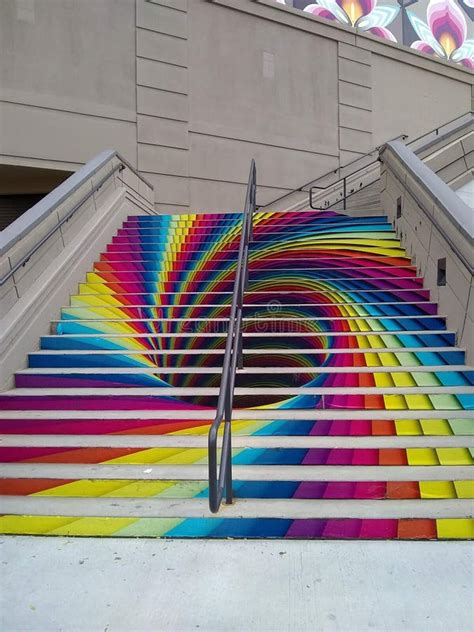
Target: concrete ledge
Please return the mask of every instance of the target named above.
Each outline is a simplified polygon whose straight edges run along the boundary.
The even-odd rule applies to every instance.
[[[397,142],[387,144],[380,154],[383,163],[382,178],[383,186],[382,201],[389,218],[408,253],[413,256],[420,275],[424,276],[426,285],[430,289],[432,300],[439,302],[440,312],[447,315],[448,328],[457,331],[459,344],[466,347],[468,363],[474,358],[473,329],[474,314],[473,309],[474,241],[459,219],[472,217],[472,213],[465,203],[427,166],[420,161],[409,149]],[[444,284],[438,284],[438,260],[446,258],[446,278]],[[401,203],[401,215],[397,216],[397,208]],[[463,213],[459,215],[459,209],[463,209]]]

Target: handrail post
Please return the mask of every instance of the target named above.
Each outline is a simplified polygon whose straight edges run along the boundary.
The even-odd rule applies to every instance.
[[[226,504],[232,504],[233,500],[232,475],[232,448],[231,425],[231,419],[228,419],[226,423],[229,425],[228,434],[228,458],[226,463],[225,482]]]

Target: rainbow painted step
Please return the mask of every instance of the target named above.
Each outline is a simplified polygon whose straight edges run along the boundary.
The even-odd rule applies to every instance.
[[[231,538],[454,539],[474,537],[472,520],[474,433],[474,369],[465,365],[465,350],[456,346],[456,338],[384,216],[352,218],[335,212],[257,213],[249,258],[249,283],[244,306],[244,369],[237,376],[233,432],[234,504],[212,517],[207,510],[207,435],[217,397],[242,219],[241,214],[217,214],[129,217],[71,295],[50,332],[28,356],[28,368],[16,374],[16,388],[0,396],[0,484],[5,515],[0,517],[0,532],[10,534]]]

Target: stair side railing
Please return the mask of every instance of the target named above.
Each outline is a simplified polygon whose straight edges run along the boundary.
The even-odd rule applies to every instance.
[[[469,111],[411,140],[407,134],[401,134],[391,139],[353,160],[307,182],[299,187],[285,193],[260,207],[265,210],[291,211],[300,210],[308,204],[308,195],[310,205],[315,210],[327,210],[336,205],[341,205],[344,211],[346,208],[346,200],[363,189],[375,183],[379,176],[379,164],[378,155],[380,150],[386,143],[398,140],[407,141],[407,145],[412,148],[415,152],[419,152],[439,141],[446,135],[456,129],[460,129],[468,125],[472,119],[473,111]],[[292,204],[291,200],[292,196],[297,198]],[[285,207],[280,203],[287,199]]]
[[[226,504],[231,504],[233,499],[232,480],[232,443],[231,428],[235,381],[237,368],[243,368],[242,316],[244,296],[248,283],[248,258],[249,244],[253,238],[253,216],[256,210],[256,160],[252,159],[248,181],[242,221],[242,226],[231,306],[222,371],[220,387],[215,418],[210,428],[208,436],[209,498],[210,512],[217,513],[224,497]],[[224,423],[220,461],[218,461],[218,444],[219,430]]]
[[[126,169],[133,173],[134,177],[143,182],[144,187],[153,193],[153,186],[147,181],[115,150],[105,150],[84,165],[1,232],[0,239],[0,257],[4,257],[8,264],[6,271],[0,276],[0,288],[12,278],[19,299],[20,295],[15,282],[15,274],[27,265],[30,261],[44,246],[49,247],[49,241],[59,233],[64,242],[62,228],[95,197],[97,193],[117,175],[118,182],[123,178],[122,174]],[[14,250],[20,242],[34,234],[36,228],[41,236],[34,240],[23,249]],[[155,213],[153,211],[142,205],[142,210],[146,213]],[[137,202],[143,201],[143,196],[136,192]],[[49,224],[49,229],[42,230],[42,226]]]
[[[309,204],[311,209],[320,211],[329,210],[336,205],[343,210],[347,210],[347,200],[353,196],[373,185],[380,178],[380,162],[379,155],[373,159],[374,151],[373,151],[335,170],[332,174],[341,176],[329,184],[322,186],[312,186],[309,190]],[[461,131],[472,126],[472,110],[430,131],[405,143],[413,152],[418,153],[428,149],[446,138],[455,131]],[[403,134],[376,148],[376,153],[392,142],[406,141],[409,137]],[[359,161],[366,161],[359,167],[355,167]],[[369,157],[373,157],[371,161],[367,162]],[[328,176],[321,177],[317,182]]]

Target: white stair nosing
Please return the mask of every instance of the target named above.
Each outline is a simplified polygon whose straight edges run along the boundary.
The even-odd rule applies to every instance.
[[[214,298],[215,297],[225,296],[231,298],[234,292],[230,291],[208,291],[204,290],[196,291],[185,291],[163,290],[157,289],[153,291],[107,292],[86,292],[82,291],[69,294],[72,301],[77,300],[83,297],[127,297],[130,295],[136,296],[167,295],[185,296],[190,295],[201,295]],[[317,293],[325,296],[329,291],[340,293],[351,293],[362,292],[366,293],[397,292],[408,292],[429,291],[429,288],[422,287],[404,288],[395,288],[380,289],[376,290],[370,289],[342,289],[326,290],[322,291],[317,288],[310,290],[295,290],[284,292],[277,292],[272,290],[254,291],[250,289],[246,290],[246,295],[270,295],[278,299],[279,296],[294,295],[311,295]],[[244,303],[245,308],[250,303]],[[384,304],[382,301],[377,304]],[[117,280],[116,284],[121,284]],[[282,302],[282,307],[286,304]],[[340,303],[330,303],[336,305]],[[84,284],[91,285],[89,282]],[[310,303],[318,305],[318,303]]]
[[[403,330],[391,331],[386,330],[377,332],[372,331],[356,332],[337,332],[323,331],[275,332],[271,331],[265,332],[247,332],[244,330],[241,335],[245,338],[257,338],[314,337],[337,337],[360,336],[384,336],[411,335],[415,336],[420,335],[449,335],[453,336],[456,332],[449,330],[411,330],[407,331]],[[130,338],[134,339],[167,338],[222,338],[227,337],[227,332],[202,332],[190,333],[186,332],[170,333],[157,333],[153,332],[147,333],[113,333],[97,331],[97,333],[84,333],[48,334],[42,335],[40,339],[52,339],[63,338],[67,339],[76,338]]]
[[[467,499],[454,499],[434,500],[420,499],[375,501],[367,500],[347,500],[271,499],[236,499],[232,505],[223,505],[217,517],[210,513],[207,498],[110,498],[106,497],[90,498],[79,497],[17,496],[7,496],[2,499],[2,513],[13,515],[27,515],[149,518],[208,518],[215,520],[226,518],[280,518],[284,519],[339,518],[381,518],[385,519],[406,518],[470,518],[473,514],[473,503]]]
[[[422,299],[417,301],[367,302],[354,301],[346,302],[334,302],[318,303],[314,302],[308,303],[291,303],[279,304],[282,309],[293,307],[302,307],[306,308],[348,306],[355,307],[374,306],[411,305],[420,306],[418,305],[436,304],[431,300],[426,300]],[[166,307],[171,308],[196,308],[218,307],[216,308],[230,307],[230,303],[212,303],[200,304],[191,303],[187,304],[141,304],[137,305],[121,304],[115,305],[111,304],[97,305],[71,305],[62,307],[63,310],[76,309],[99,309],[97,308],[116,309],[125,308],[129,309],[148,308],[152,307],[157,309]],[[244,303],[243,308],[265,308],[267,303]],[[357,290],[340,290],[341,293],[357,292]],[[79,299],[82,295],[74,295]]]
[[[374,320],[384,320],[430,318],[447,319],[444,315],[423,314],[407,315],[367,315],[331,317],[324,316],[310,317],[296,317],[292,316],[280,317],[243,317],[242,322],[256,322],[260,321],[269,322],[278,322],[321,321]],[[71,319],[67,318],[52,320],[51,324],[64,323],[110,322],[128,323],[131,322],[228,322],[229,318],[225,317],[195,318],[197,317],[185,318],[174,317],[172,318],[97,318],[96,319],[90,318]]]
[[[465,448],[474,447],[474,436],[428,435],[358,436],[274,436],[252,435],[248,436],[234,434],[232,438],[232,449],[245,449],[300,448],[304,449],[325,448],[371,448],[375,449],[392,448],[443,448],[448,447]],[[97,447],[108,448],[136,448],[145,450],[156,448],[199,448],[208,450],[208,431],[202,434],[135,435],[131,434],[123,435],[23,435],[0,435],[0,447],[40,447],[83,448]]]
[[[107,297],[137,295],[158,295],[167,294],[180,295],[232,296],[233,291],[213,290],[201,289],[203,290],[168,290],[157,287],[155,290],[123,291],[89,291],[81,290],[71,293],[71,297]],[[325,294],[328,290],[321,291],[317,288],[304,290],[294,290],[282,291],[270,289],[268,290],[253,290],[249,287],[246,291],[246,295],[264,295],[272,294],[272,296],[300,295]],[[111,285],[125,285],[128,283],[132,285],[142,284],[146,283],[150,284],[173,283],[180,285],[186,284],[187,282],[137,280],[128,282],[118,280],[114,281],[105,281],[101,282],[80,282],[78,286],[91,286],[96,285],[101,287]],[[402,288],[394,287],[383,289],[366,289],[362,288],[352,289],[342,289],[336,288],[332,291],[339,292],[376,292],[423,291],[431,289],[418,285],[411,288]],[[228,283],[234,286],[234,280],[230,279]],[[361,279],[360,281],[373,280],[371,279]],[[196,283],[204,283],[201,280]],[[301,280],[312,280],[305,278]],[[221,283],[219,280],[215,283]]]
[[[351,482],[465,480],[473,480],[473,466],[441,466],[437,465],[425,466],[369,466],[355,465],[345,466],[323,465],[233,465],[233,480],[288,481],[347,481]],[[208,481],[208,464],[188,465],[167,465],[145,464],[141,465],[119,464],[83,464],[9,463],[0,465],[0,478],[7,479],[15,478],[28,479],[42,478],[46,479],[95,480],[191,480]]]
[[[285,235],[285,244],[290,246],[303,241],[315,241],[319,243],[337,242],[341,243],[351,242],[356,239],[366,242],[372,242],[376,248],[375,242],[382,241],[394,242],[390,247],[402,250],[399,239],[394,229],[384,230],[389,224],[379,224],[377,230],[377,225],[371,230],[362,230],[356,225],[350,225],[351,231],[336,232],[333,226],[321,226],[319,231],[315,230],[310,232],[296,231],[274,231],[266,232],[258,231],[253,241],[249,243],[250,248],[257,244],[273,244],[276,240],[266,237]],[[171,243],[172,245],[181,244],[186,237],[195,237],[186,229],[189,227],[182,227],[181,233],[177,232],[178,228],[163,230],[160,234],[150,235],[151,239],[143,240],[140,235],[136,234],[114,236],[108,245],[126,246],[135,245],[152,246],[155,251],[157,246],[165,247]],[[241,233],[240,226],[232,226],[230,230],[211,232],[200,234],[209,236],[209,240],[194,244],[194,239],[184,244],[192,246],[203,246],[210,242],[210,249],[214,251],[218,246],[214,238],[224,238],[232,235],[237,236]],[[239,243],[228,241],[221,246],[221,250],[228,252],[234,252],[238,250]],[[190,248],[191,252],[201,252],[203,248]],[[223,228],[222,225],[215,228]]]
[[[354,271],[354,267],[341,267],[337,266],[329,267],[314,266],[308,265],[309,261],[300,258],[298,259],[291,259],[291,261],[298,261],[306,264],[305,267],[267,268],[263,267],[253,266],[254,260],[249,259],[249,272],[256,272],[261,270],[276,271],[284,271],[282,272],[297,270],[307,271],[316,270],[342,271],[349,270]],[[400,265],[392,266],[388,265],[374,266],[356,266],[357,269],[364,270],[404,270],[405,268],[417,272],[417,268],[407,258],[407,265]],[[137,259],[126,259],[113,262],[116,263],[125,263],[133,265],[142,265],[145,263],[160,263],[166,260],[161,258],[143,259],[141,257]],[[280,259],[271,259],[264,263],[288,263],[289,259],[284,257]],[[111,261],[96,260],[92,266],[102,266],[111,265]],[[220,259],[220,262],[229,262],[229,266],[235,266],[237,262],[235,259]],[[173,272],[190,272],[190,268],[174,268]],[[119,270],[119,272],[147,272],[147,270]],[[208,272],[219,272],[224,268],[208,268]],[[98,270],[98,272],[109,273],[113,274],[115,270]],[[148,272],[156,271],[161,272],[163,268],[151,268]],[[205,272],[205,270],[197,269],[198,272]],[[326,258],[336,259],[336,257],[328,257]],[[224,270],[229,269],[225,265]]]
[[[164,283],[180,285],[185,285],[193,283],[210,285],[224,282],[233,283],[234,279],[229,279],[219,280],[206,278],[202,279],[198,279],[186,277],[180,280],[162,278],[163,275],[181,273],[184,275],[190,271],[174,269],[169,271],[158,269],[132,270],[94,270],[86,274],[95,276],[108,275],[117,277],[123,274],[144,275],[151,274],[156,275],[157,279],[127,280],[116,279],[112,280],[105,278],[101,280],[83,281],[79,282],[79,285],[97,285],[97,286],[118,284],[122,285],[140,283]],[[381,277],[374,277],[370,276],[360,277],[351,277],[342,275],[339,277],[317,277],[309,274],[306,276],[301,273],[300,278],[306,280],[308,279],[315,282],[370,281],[423,280],[423,277],[415,275],[402,276],[398,275],[389,275]],[[259,282],[279,280],[270,278],[266,279],[252,278],[252,274],[258,272],[281,274],[289,274],[297,272],[305,272],[309,273],[312,269],[305,268],[271,269],[253,268],[249,270],[249,282],[259,283]],[[226,268],[221,269],[206,269],[206,272],[234,272]]]
[[[249,273],[262,271],[277,272],[291,272],[295,270],[308,271],[353,271],[355,267],[302,267],[298,268],[292,267],[282,268],[268,267],[255,267],[251,265],[253,263],[250,259],[249,264]],[[135,273],[145,273],[149,272],[166,273],[178,273],[180,272],[189,274],[189,269],[183,268],[175,268],[169,271],[161,268],[154,268],[146,270],[137,270],[132,268],[121,270],[95,270],[89,271],[89,273],[106,274]],[[357,267],[357,269],[364,270],[384,270],[405,269],[417,272],[416,266],[410,264],[405,266],[403,265],[391,266],[387,265],[383,266],[369,266]],[[146,262],[141,259],[128,259],[120,262],[135,265],[141,265]],[[206,268],[206,270],[197,270],[201,273],[207,272],[226,271],[230,268],[225,266],[224,268]],[[101,261],[99,260],[94,262],[93,267],[112,264],[107,261]],[[279,262],[279,264],[288,260],[283,258],[271,260],[265,263]],[[423,278],[421,275],[415,274],[405,278]],[[402,278],[395,275],[390,275],[386,278]],[[231,266],[236,264],[236,259],[229,262]],[[154,262],[154,259],[148,261]],[[226,259],[222,261],[230,261]],[[364,279],[369,277],[363,277]]]
[[[466,349],[447,345],[442,347],[430,347],[426,346],[412,347],[387,347],[329,348],[325,349],[305,348],[243,348],[244,355],[283,355],[287,354],[324,355],[356,353],[427,353],[465,352]],[[154,355],[223,355],[226,349],[183,349],[179,350],[167,349],[156,350],[152,349],[129,349],[124,347],[120,349],[46,349],[30,352],[30,356],[43,355],[94,355],[98,354],[121,355],[143,355],[147,356]]]
[[[420,365],[407,367],[399,365],[395,366],[370,366],[358,367],[354,366],[338,367],[317,366],[313,367],[275,367],[271,366],[265,367],[250,367],[236,370],[236,375],[265,375],[269,373],[278,374],[307,374],[362,373],[366,374],[385,373],[422,373],[455,372],[469,372],[474,371],[474,367],[466,365]],[[209,374],[213,375],[222,373],[221,367],[168,367],[162,368],[132,367],[128,368],[118,367],[52,367],[48,368],[32,368],[22,369],[16,372],[17,375],[43,375],[82,374],[88,375],[99,374],[125,375],[142,374],[166,375],[183,374]]]
[[[455,410],[436,410],[350,409],[292,409],[234,408],[232,414],[232,421],[274,421],[283,420],[287,421],[298,420],[308,421],[333,420],[399,420],[408,419],[412,420],[435,419],[470,419],[474,421],[474,411],[461,409]],[[93,419],[97,421],[102,419],[163,420],[204,420],[209,422],[213,421],[215,414],[215,408],[198,409],[191,407],[187,409],[131,410],[59,410],[55,409],[47,410],[0,410],[0,419],[43,420]]]
[[[258,396],[270,395],[276,397],[282,395],[300,396],[307,395],[322,396],[345,395],[381,395],[385,396],[400,395],[474,395],[474,386],[438,386],[426,385],[428,386],[384,387],[304,387],[235,387],[234,392],[236,396]],[[58,396],[62,397],[71,396],[87,396],[96,395],[111,397],[136,396],[219,396],[220,387],[159,387],[94,387],[87,391],[83,388],[67,387],[43,388],[17,388],[1,393],[2,397],[22,397],[26,396],[43,397]]]

